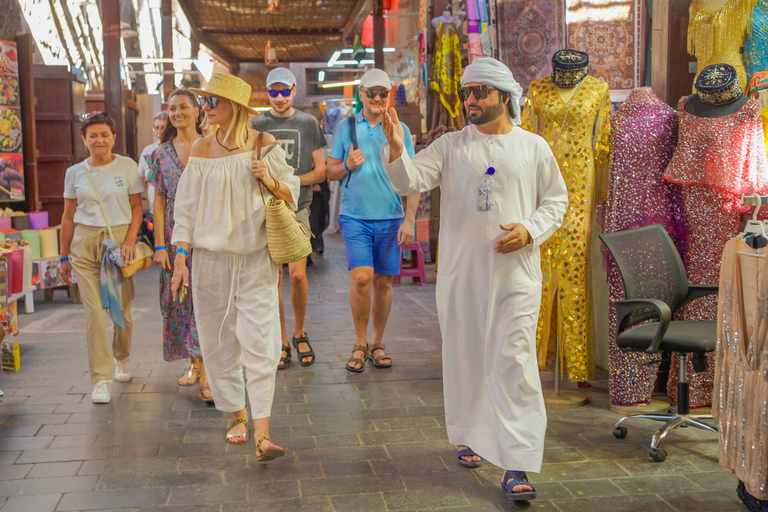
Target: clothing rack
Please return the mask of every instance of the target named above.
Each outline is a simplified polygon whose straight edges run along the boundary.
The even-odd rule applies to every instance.
[[[757,206],[757,201],[755,195],[749,196],[741,195],[741,205],[746,206]],[[768,196],[760,196],[760,206],[768,206]]]

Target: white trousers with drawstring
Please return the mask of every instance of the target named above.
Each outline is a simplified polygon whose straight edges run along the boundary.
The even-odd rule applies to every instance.
[[[206,373],[217,410],[235,412],[245,408],[245,391],[247,387],[253,420],[271,416],[276,374],[281,350],[281,341],[278,302],[278,269],[269,256],[267,250],[243,255],[194,249],[195,263],[192,267],[192,280],[195,316]]]

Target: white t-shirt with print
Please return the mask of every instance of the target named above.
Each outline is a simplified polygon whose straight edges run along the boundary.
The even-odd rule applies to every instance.
[[[139,176],[136,162],[125,156],[115,155],[114,161],[104,166],[92,167],[87,163],[87,159],[67,169],[65,178],[64,199],[77,199],[77,206],[74,218],[74,223],[95,227],[107,227],[102,213],[97,196],[85,173],[89,172],[101,195],[111,225],[116,226],[130,224],[132,217],[129,194],[141,194],[143,189]]]

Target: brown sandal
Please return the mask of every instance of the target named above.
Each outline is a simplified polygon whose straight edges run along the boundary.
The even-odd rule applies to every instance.
[[[346,369],[351,372],[356,373],[362,373],[365,368],[365,361],[368,355],[368,347],[360,345],[355,345],[353,349],[353,356],[350,357],[347,362]],[[354,352],[358,351],[363,352],[363,357],[362,359],[354,357]],[[362,366],[358,369],[350,367],[350,363],[358,363]]]
[[[211,393],[210,387],[207,382],[201,386],[200,386],[198,395],[200,400],[206,403],[213,403],[214,399]],[[205,391],[208,391],[208,395],[207,397]]]
[[[264,441],[271,441],[270,437],[264,436],[258,440],[257,445],[257,452],[258,454],[257,461],[269,461],[281,456],[285,455],[285,450],[279,447],[275,446],[264,451],[261,447]]]
[[[373,355],[374,351],[379,350],[385,351],[385,346],[382,344],[372,344],[369,349],[368,359],[370,359],[375,367],[380,368],[388,368],[392,366],[392,360],[390,356],[386,355],[374,357]],[[391,362],[382,365],[379,361],[383,359],[389,359]]]
[[[236,425],[243,424],[247,430],[243,433],[232,434],[226,433],[226,441],[231,444],[241,444],[247,442],[248,438],[248,423],[247,419],[243,418],[239,418],[232,421],[229,430],[233,429]],[[243,439],[243,441],[233,441],[233,439]]]
[[[193,365],[191,365],[180,378],[178,384],[181,386],[189,386],[194,385],[198,381],[200,373],[199,368]],[[191,382],[184,384],[180,383],[181,378],[192,379],[194,372],[195,378]]]

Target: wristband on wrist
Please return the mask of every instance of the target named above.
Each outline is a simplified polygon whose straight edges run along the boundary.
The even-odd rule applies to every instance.
[[[190,256],[189,255],[187,251],[185,249],[181,248],[177,248],[176,251],[177,254],[182,254],[186,257]]]
[[[352,172],[352,170],[350,170],[347,166],[346,160],[343,161],[345,170],[349,173],[350,172]]]
[[[164,250],[166,250],[166,246],[164,245],[159,246],[155,247],[155,251]]]
[[[69,257],[64,257],[60,258],[60,263],[68,262],[69,261]]]

